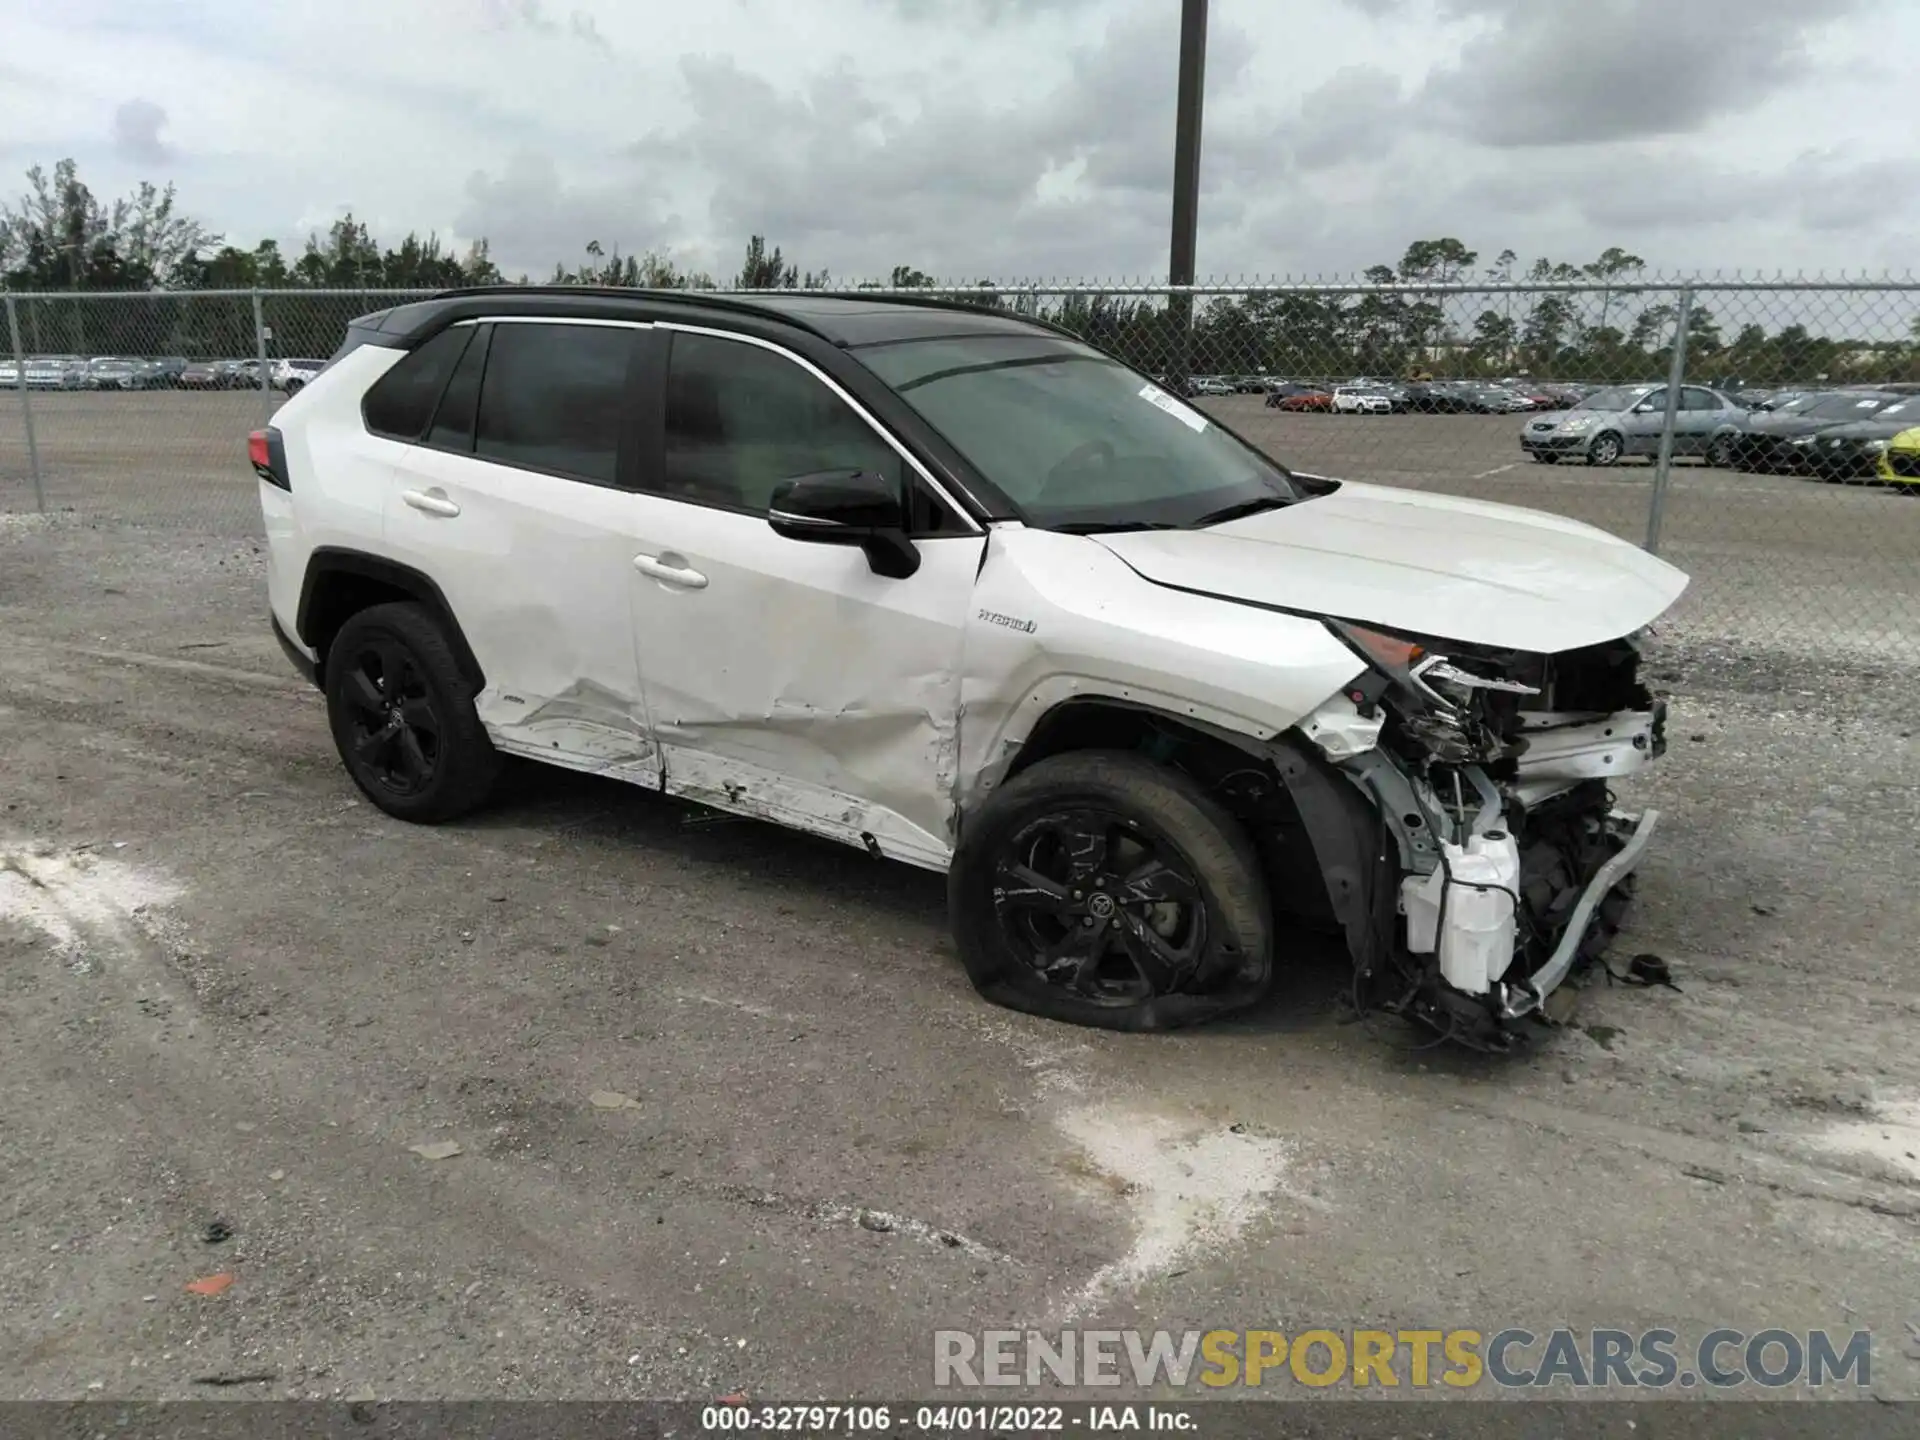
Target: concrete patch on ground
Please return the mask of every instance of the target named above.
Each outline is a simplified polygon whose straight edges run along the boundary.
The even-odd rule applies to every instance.
[[[0,924],[14,924],[39,933],[75,971],[93,971],[114,957],[132,952],[149,908],[176,900],[181,892],[176,884],[134,864],[81,849],[62,851],[51,848],[0,843]]]
[[[1082,1315],[1108,1298],[1124,1295],[1177,1268],[1182,1259],[1197,1252],[1215,1252],[1235,1242],[1243,1230],[1263,1212],[1265,1200],[1284,1184],[1290,1148],[1276,1139],[1219,1129],[1193,1134],[1168,1118],[1110,1106],[1090,1106],[1064,1113],[1055,1121],[1060,1130],[1116,1189],[1130,1209],[1134,1236],[1126,1252],[1097,1271],[1068,1302],[1063,1319]]]
[[[1028,1078],[1026,1087],[1034,1098],[1080,1095],[1086,1085],[1085,1077],[1076,1062],[1092,1053],[1092,1046],[1068,1028],[978,1007],[966,1017],[972,1028],[983,1038],[1009,1049]]]
[[[1920,1099],[1903,1099],[1876,1105],[1874,1118],[1837,1123],[1813,1138],[1817,1146],[1830,1152],[1860,1156],[1876,1160],[1920,1181]]]

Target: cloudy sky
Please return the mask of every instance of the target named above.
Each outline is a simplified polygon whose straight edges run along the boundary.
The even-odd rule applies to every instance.
[[[176,181],[184,208],[241,243],[269,234],[293,245],[349,208],[389,242],[410,228],[462,242],[484,234],[510,274],[578,258],[585,243],[658,250],[726,278],[749,232],[762,232],[800,263],[852,280],[907,263],[946,279],[1151,277],[1165,268],[1179,0],[137,0],[0,0],[0,176],[71,154],[97,192],[117,193],[141,178]],[[1910,272],[1920,251],[1920,122],[1904,102],[1920,40],[1916,0],[1213,0],[1198,268],[1217,277],[1351,274],[1426,236],[1457,235],[1489,259],[1500,249],[1581,262],[1618,243],[1665,270]]]

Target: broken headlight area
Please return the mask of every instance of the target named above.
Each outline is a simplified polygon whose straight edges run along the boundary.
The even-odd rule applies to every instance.
[[[1640,681],[1637,636],[1552,655],[1497,650],[1328,622],[1371,667],[1344,695],[1338,709],[1378,727],[1374,746],[1335,753],[1334,728],[1319,716],[1302,728],[1372,800],[1398,862],[1390,903],[1397,922],[1361,963],[1361,1002],[1408,1015],[1472,1045],[1504,1049],[1513,1038],[1513,1022],[1537,1014],[1559,984],[1597,958],[1618,928],[1630,894],[1631,875],[1658,815],[1627,816],[1614,809],[1611,782],[1635,771],[1663,751],[1665,707]]]
[[[1486,764],[1510,774],[1530,746],[1529,731],[1541,716],[1590,717],[1652,709],[1655,700],[1639,679],[1640,644],[1637,635],[1571,651],[1545,655],[1391,634],[1342,621],[1328,621],[1330,628],[1372,668],[1350,687],[1347,698],[1363,716],[1380,706],[1387,719],[1381,743],[1415,763]]]

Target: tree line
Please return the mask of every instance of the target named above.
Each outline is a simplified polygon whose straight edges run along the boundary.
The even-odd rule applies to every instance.
[[[1540,258],[1524,268],[1510,248],[1487,261],[1456,237],[1412,241],[1395,265],[1371,265],[1360,277],[1372,290],[1350,293],[1275,287],[1197,301],[1190,314],[1161,297],[1000,289],[986,282],[942,294],[1056,323],[1151,373],[1170,366],[1183,325],[1191,373],[1340,379],[1356,375],[1637,379],[1665,375],[1675,335],[1675,289],[1648,278],[1644,259],[1616,246],[1583,265]],[[0,286],[18,292],[143,293],[138,304],[21,306],[31,348],[95,353],[249,354],[256,344],[251,300],[188,297],[205,290],[398,291],[531,282],[503,274],[483,237],[457,253],[435,236],[409,233],[396,245],[383,245],[350,213],[309,237],[296,257],[268,238],[246,249],[180,211],[174,187],[143,182],[127,197],[101,201],[69,160],[27,171],[27,190],[0,206]],[[1748,322],[1728,338],[1717,315],[1696,302],[1687,323],[1688,372],[1766,383],[1920,376],[1920,317],[1901,340],[1862,341],[1817,335],[1797,320],[1774,330]],[[738,272],[721,280],[656,251],[625,255],[591,240],[574,264],[559,261],[541,283],[701,290],[836,289],[828,270],[805,270],[757,234],[748,239]],[[329,353],[349,320],[380,302],[369,295],[317,295],[263,301],[275,354]],[[886,278],[836,288],[937,289],[932,276],[900,264]],[[1518,281],[1579,284],[1576,292],[1435,292],[1422,286],[1508,286]]]

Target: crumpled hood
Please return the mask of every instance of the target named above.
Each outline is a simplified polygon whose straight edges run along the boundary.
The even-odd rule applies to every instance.
[[[1344,483],[1333,493],[1206,529],[1122,532],[1093,537],[1151,582],[1227,599],[1361,622],[1413,634],[1547,654],[1597,643],[1635,632],[1667,610],[1688,584],[1686,574],[1626,541],[1577,521],[1516,507],[1365,484]]]

